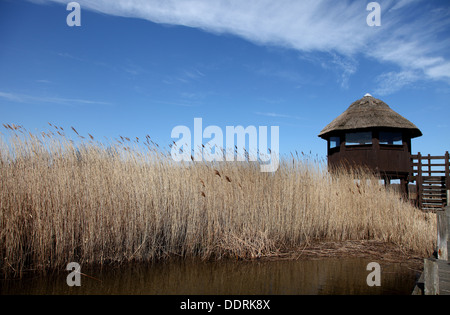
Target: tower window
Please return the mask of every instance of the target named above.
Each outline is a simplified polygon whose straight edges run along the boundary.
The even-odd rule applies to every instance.
[[[346,133],[346,145],[363,145],[372,144],[372,132],[358,132],[354,133]]]
[[[398,145],[402,145],[402,136],[401,132],[386,132],[380,131],[379,136],[379,140],[380,144]]]
[[[330,137],[330,149],[337,148],[335,147],[340,147],[340,137]]]

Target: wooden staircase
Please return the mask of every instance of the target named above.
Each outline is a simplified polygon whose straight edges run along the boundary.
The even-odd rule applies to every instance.
[[[444,208],[447,204],[447,195],[446,190],[447,190],[444,176],[422,176],[422,186],[418,188],[420,197],[421,195],[421,208],[425,210],[435,210]]]
[[[439,210],[447,206],[449,196],[450,184],[449,164],[450,164],[448,151],[444,156],[422,156],[420,152],[416,155],[412,155],[412,179],[416,181],[417,197],[417,206],[423,210],[430,211]]]

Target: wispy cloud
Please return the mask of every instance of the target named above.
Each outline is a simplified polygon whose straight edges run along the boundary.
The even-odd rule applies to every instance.
[[[338,82],[341,86],[343,88],[347,89],[349,86],[349,80],[351,76],[357,71],[357,61],[353,58],[342,56],[335,53],[331,53],[328,60],[322,60],[321,65],[324,69],[330,69],[339,73]]]
[[[103,0],[77,0],[83,9],[88,9],[112,15],[145,19],[154,22],[199,28],[217,34],[226,33],[241,37],[258,44],[282,46],[306,53],[323,52],[330,55],[329,63],[341,71],[339,83],[344,88],[348,87],[349,79],[358,69],[357,57],[373,58],[382,63],[387,63],[398,67],[398,73],[413,72],[419,74],[415,79],[440,80],[450,82],[450,39],[445,35],[449,28],[448,10],[439,10],[433,7],[434,3],[422,0],[379,0],[382,10],[382,27],[370,27],[366,25],[367,10],[365,1],[304,0],[300,1],[278,0],[219,0],[215,1],[205,0],[146,0],[119,0],[115,1]],[[189,76],[179,76],[180,81],[189,80]],[[64,0],[48,0],[65,4]]]
[[[264,116],[268,117],[277,118],[286,118],[295,119],[299,120],[303,118],[296,116],[292,115],[282,114],[271,112],[255,112],[256,115]]]
[[[304,78],[300,72],[290,69],[282,69],[274,65],[264,65],[257,67],[249,68],[250,70],[259,75],[270,77],[274,77],[285,81],[297,84],[301,84],[305,82]]]
[[[405,87],[409,87],[412,84],[420,80],[420,74],[416,71],[402,71],[400,72],[392,72],[384,73],[380,75],[376,78],[377,87],[374,91],[374,94],[382,96],[386,95],[391,94]]]
[[[111,103],[107,102],[91,100],[70,98],[53,97],[45,96],[36,96],[14,93],[4,92],[0,91],[0,97],[9,101],[23,103],[36,103],[45,104],[45,103],[65,105],[69,106],[86,104],[87,105],[112,105]]]
[[[23,102],[23,97],[22,97],[19,95],[11,93],[1,92],[0,90],[0,98],[7,99],[5,100],[16,102]]]
[[[129,59],[127,59],[125,63],[121,68],[124,71],[128,74],[133,75],[131,76],[136,76],[144,74],[144,75],[149,73],[149,71],[144,68],[136,63]]]
[[[398,0],[391,9],[392,10],[397,10],[405,7],[420,1],[422,0]]]
[[[83,59],[73,55],[66,52],[56,52],[56,55],[60,57],[65,58],[72,59],[78,61],[84,61]]]
[[[39,79],[37,80],[34,81],[38,83],[48,84],[52,83],[52,81],[44,79]]]
[[[181,99],[179,100],[170,101],[156,100],[148,100],[149,103],[154,103],[159,104],[176,106],[181,107],[197,107],[202,105],[202,103],[196,101],[186,100]]]
[[[170,75],[166,75],[162,82],[166,84],[185,83],[189,83],[197,81],[205,77],[205,74],[198,69],[196,68],[190,68],[188,69],[184,69],[179,71],[178,73]]]

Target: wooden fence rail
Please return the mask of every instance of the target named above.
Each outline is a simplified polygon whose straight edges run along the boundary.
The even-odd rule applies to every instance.
[[[417,155],[411,155],[411,169],[411,179],[416,182],[417,196],[417,204],[419,208],[426,210],[438,210],[450,204],[449,199],[450,201],[450,156],[448,151],[442,156],[421,155],[420,151]]]

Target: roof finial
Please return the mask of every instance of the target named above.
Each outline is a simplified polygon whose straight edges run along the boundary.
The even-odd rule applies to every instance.
[[[366,93],[364,97],[372,97],[372,95],[368,93],[367,94]]]

